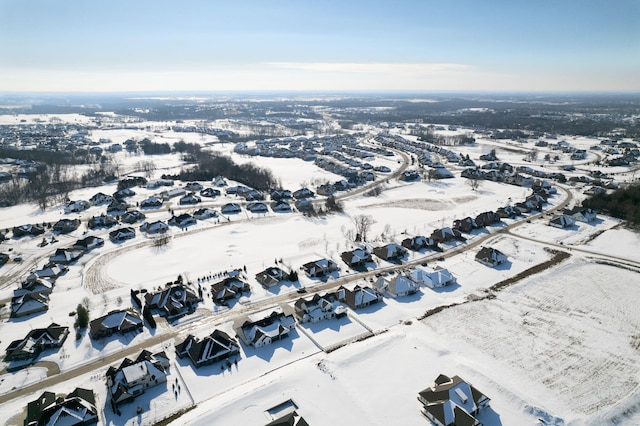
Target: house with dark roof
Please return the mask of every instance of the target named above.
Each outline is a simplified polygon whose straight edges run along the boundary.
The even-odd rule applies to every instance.
[[[64,211],[66,213],[77,213],[88,209],[90,206],[89,202],[85,200],[79,200],[75,201],[69,201],[65,204]]]
[[[168,224],[174,226],[181,228],[185,228],[189,226],[194,225],[197,223],[196,219],[188,213],[184,213],[177,216],[173,216],[169,219]]]
[[[48,310],[49,294],[45,293],[27,293],[11,298],[11,317],[19,317]]]
[[[568,216],[572,217],[576,221],[587,223],[589,223],[597,219],[597,212],[593,209],[578,207],[580,206],[576,206],[571,209],[565,209],[563,213]]]
[[[383,296],[377,289],[366,286],[357,285],[351,289],[343,286],[340,286],[336,292],[338,300],[345,303],[354,310],[360,309],[379,302],[383,300]]]
[[[14,290],[14,297],[20,296],[24,294],[31,293],[40,293],[49,294],[52,292],[54,285],[53,281],[46,279],[39,278],[29,281],[27,280],[21,283],[19,288]]]
[[[159,198],[155,196],[150,197],[140,202],[140,207],[143,208],[149,209],[158,208],[162,207],[163,203],[162,199]]]
[[[11,342],[6,350],[5,360],[10,361],[33,359],[37,358],[42,351],[53,348],[60,348],[66,339],[69,333],[69,328],[65,326],[61,326],[55,323],[51,323],[47,328],[34,329],[29,332],[25,338]]]
[[[46,279],[54,281],[68,270],[67,266],[63,264],[57,264],[48,263],[44,267],[29,274],[26,279],[28,281],[35,281],[39,279]]]
[[[102,214],[98,216],[94,216],[88,220],[88,227],[91,229],[102,227],[108,228],[113,226],[117,224],[118,222],[115,216]]]
[[[242,280],[237,276],[229,276],[218,282],[211,285],[211,293],[214,303],[219,304],[224,304],[229,300],[241,297],[242,293],[250,291],[250,285]]]
[[[552,218],[548,223],[550,226],[562,229],[563,228],[569,228],[575,225],[576,221],[572,216],[567,215],[563,214],[564,215],[559,215]]]
[[[27,225],[22,225],[12,228],[12,233],[14,238],[18,238],[26,235],[35,236],[43,234],[45,230],[44,226],[38,224],[34,225],[30,224],[25,224]]]
[[[142,330],[143,326],[143,321],[138,313],[132,309],[128,309],[126,310],[115,310],[108,313],[108,314],[91,321],[89,327],[89,331],[91,339],[97,339],[110,336],[115,333],[124,334],[133,331],[137,332]]]
[[[123,223],[132,224],[145,219],[145,215],[139,211],[137,210],[126,211],[121,217],[121,220]]]
[[[240,352],[237,341],[221,330],[216,329],[211,334],[202,339],[198,339],[192,335],[188,335],[184,341],[175,345],[176,355],[180,358],[188,358],[192,363],[196,367],[212,364],[219,361],[239,356]]]
[[[194,312],[198,303],[202,300],[195,292],[183,284],[168,285],[165,289],[152,293],[145,294],[145,300],[146,304],[149,308],[155,310],[161,316],[166,317],[169,321]]]
[[[288,274],[281,269],[277,267],[269,267],[259,273],[255,277],[256,281],[260,284],[265,288],[270,288],[279,284],[280,282],[288,280]]]
[[[130,227],[123,227],[110,232],[109,233],[109,237],[111,241],[115,243],[124,241],[130,239],[135,238],[135,230]]]
[[[500,216],[498,213],[491,211],[487,211],[477,215],[474,220],[478,228],[483,228],[500,222]]]
[[[354,268],[360,268],[365,267],[366,263],[374,261],[371,254],[367,249],[363,248],[357,248],[350,251],[346,251],[341,254],[341,258],[349,267]]]
[[[392,261],[398,261],[407,254],[407,250],[403,247],[395,243],[391,243],[383,246],[374,248],[373,253],[378,257],[383,260]]]
[[[168,232],[169,226],[165,222],[157,220],[159,221],[147,222],[143,223],[140,227],[140,231],[141,231],[147,234],[162,234]]]
[[[221,213],[226,214],[236,214],[241,212],[242,210],[240,205],[236,203],[226,203],[221,209]]]
[[[327,319],[336,318],[340,318],[346,315],[346,310],[339,302],[335,293],[330,293],[322,295],[316,293],[310,298],[299,298],[294,304],[294,315],[297,320],[302,323],[307,322],[316,322]]]
[[[425,389],[418,394],[418,399],[423,405],[422,414],[437,426],[481,426],[480,422],[476,417],[480,411],[489,407],[490,399],[470,384],[457,376],[450,378],[441,374],[436,380],[434,386]]]
[[[109,367],[106,374],[107,386],[109,392],[111,403],[113,407],[132,400],[143,393],[149,388],[161,384],[166,383],[169,367],[169,360],[167,356],[163,351],[155,354],[145,350],[139,354],[135,361],[125,358],[118,368]]]
[[[74,249],[81,250],[87,252],[92,250],[95,248],[104,246],[104,239],[100,237],[94,236],[88,236],[84,238],[77,240],[72,247]]]
[[[80,219],[61,219],[55,223],[53,227],[53,231],[58,233],[63,234],[69,233],[75,231],[79,227],[80,223]]]
[[[417,237],[407,238],[402,241],[401,245],[406,248],[413,251],[418,251],[424,249],[441,250],[438,245],[438,242],[432,238],[430,238],[423,236],[415,236]]]
[[[465,241],[460,232],[460,231],[452,229],[448,227],[444,227],[446,228],[437,229],[433,231],[430,237],[439,243],[450,242],[448,241],[459,240]]]
[[[67,265],[74,262],[78,259],[84,254],[83,250],[72,249],[66,248],[60,248],[55,250],[55,254],[48,258],[50,263]]]
[[[494,248],[490,247],[482,247],[475,256],[475,260],[485,265],[490,267],[494,267],[507,262],[508,258],[505,254]]]
[[[253,321],[246,320],[237,330],[238,335],[246,344],[257,348],[268,345],[274,342],[282,339],[288,337],[289,333],[295,328],[295,318],[291,315],[286,315],[281,312],[274,311],[266,317]]]
[[[301,266],[307,276],[312,278],[315,277],[321,277],[327,275],[331,273],[339,270],[337,263],[330,259],[320,259],[315,261],[309,262]]]
[[[74,391],[63,397],[59,396],[52,392],[46,391],[37,399],[28,403],[27,408],[27,415],[24,421],[24,426],[50,425],[87,426],[97,424],[99,420],[98,415],[99,411],[96,405],[95,397],[92,390],[77,388]]]
[[[265,426],[309,426],[308,422],[294,410],[294,411],[288,413],[281,416],[266,424]]]

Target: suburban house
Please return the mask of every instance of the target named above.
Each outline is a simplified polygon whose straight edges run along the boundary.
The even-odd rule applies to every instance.
[[[498,208],[496,212],[497,215],[501,218],[516,218],[514,217],[519,216],[522,214],[520,210],[516,207],[510,205],[506,205],[508,206]]]
[[[371,254],[368,250],[361,248],[357,248],[351,251],[346,251],[341,254],[341,258],[349,267],[354,268],[360,268],[365,267],[366,263],[374,261]]]
[[[126,357],[117,369],[111,366],[106,372],[107,386],[111,399],[112,407],[127,402],[144,393],[146,389],[166,382],[169,368],[169,359],[163,351],[152,355],[149,351],[143,350],[134,362]]]
[[[375,255],[381,259],[389,261],[395,261],[399,260],[407,254],[407,250],[403,247],[395,243],[391,243],[384,246],[374,248],[373,251]]]
[[[282,213],[286,212],[290,212],[292,211],[291,207],[289,203],[284,201],[280,201],[273,203],[271,208],[274,212],[278,212]]]
[[[72,247],[74,249],[81,250],[85,252],[91,251],[95,248],[100,247],[104,245],[104,239],[100,237],[94,236],[87,236],[87,237],[77,240]]]
[[[265,203],[261,202],[252,202],[247,204],[246,209],[252,213],[257,214],[261,214],[268,213],[268,208]]]
[[[283,201],[285,202],[290,201],[293,199],[293,195],[290,190],[277,189],[273,191],[272,191],[270,195],[271,200],[274,201]]]
[[[69,331],[68,327],[52,323],[47,328],[35,329],[31,330],[25,338],[11,342],[6,349],[5,361],[11,361],[33,359],[37,358],[41,352],[47,349],[61,347],[68,335]]]
[[[201,202],[201,198],[197,195],[193,194],[187,194],[179,199],[179,204],[182,205],[193,205],[197,204]]]
[[[162,199],[159,198],[155,196],[152,196],[140,202],[140,207],[150,209],[162,207],[163,203]]]
[[[221,330],[216,329],[211,334],[202,339],[198,339],[192,335],[188,335],[182,343],[175,345],[176,355],[180,358],[188,358],[196,368],[197,367],[212,364],[221,360],[239,356],[240,352],[237,341]]]
[[[109,237],[111,241],[115,243],[124,241],[135,237],[135,230],[130,227],[123,227],[125,228],[120,228],[113,231],[109,232]]]
[[[312,277],[320,277],[331,273],[335,271],[340,271],[337,263],[330,259],[321,259],[311,262],[309,262],[303,265],[302,268],[305,272],[307,276]]]
[[[475,222],[478,228],[483,228],[500,222],[500,215],[497,213],[492,211],[488,211],[478,214],[475,219]]]
[[[90,206],[89,202],[85,200],[80,200],[76,201],[69,201],[65,204],[64,211],[66,213],[77,213],[88,209]]]
[[[403,275],[397,275],[388,280],[381,278],[377,281],[376,285],[381,291],[385,291],[393,297],[400,297],[417,293],[419,290],[419,284],[408,277]]]
[[[170,190],[161,192],[160,195],[162,197],[163,201],[168,201],[174,198],[178,197],[182,197],[186,195],[186,191],[184,189],[180,188],[175,188]]]
[[[63,234],[69,233],[75,231],[79,227],[80,223],[80,219],[61,219],[55,223],[53,227],[53,231],[58,233]]]
[[[473,218],[467,217],[463,219],[458,219],[454,221],[453,225],[453,229],[462,232],[469,233],[473,230],[478,228],[478,226]]]
[[[121,217],[121,221],[124,223],[132,224],[145,219],[145,215],[139,211],[137,210],[132,210],[124,213]]]
[[[433,231],[430,237],[434,240],[440,243],[448,242],[454,240],[464,240],[459,230],[453,230],[448,227],[444,227],[446,228],[437,229]]]
[[[410,274],[411,279],[416,282],[427,286],[431,288],[437,288],[446,286],[451,284],[455,284],[457,281],[451,272],[444,268],[436,267],[433,271],[429,271],[420,267],[416,267]]]
[[[143,223],[140,227],[140,231],[141,231],[147,234],[162,234],[168,232],[169,226],[165,222],[159,221],[153,222],[147,222]]]
[[[213,198],[221,195],[221,192],[219,190],[211,188],[205,188],[200,191],[200,195],[204,197]]]
[[[482,410],[489,407],[490,399],[479,391],[472,385],[457,376],[450,378],[444,375],[441,375],[436,378],[434,386],[425,389],[418,394],[418,399],[423,405],[422,413],[432,422],[436,425],[441,426],[459,425],[480,426],[480,422],[475,416]]]
[[[173,216],[169,219],[168,224],[174,226],[181,228],[185,228],[189,226],[194,225],[197,223],[196,219],[188,213],[184,213],[178,216]]]
[[[241,208],[239,204],[235,203],[226,203],[221,209],[221,213],[226,214],[233,214],[240,213],[242,209]]]
[[[308,422],[294,410],[283,415],[266,424],[265,426],[309,426]]]
[[[45,232],[45,228],[41,225],[35,224],[37,225],[28,224],[22,225],[12,228],[12,233],[14,238],[18,238],[26,235],[35,236],[43,234]]]
[[[64,397],[57,395],[53,392],[46,391],[37,399],[28,403],[27,408],[27,415],[24,421],[25,426],[62,424],[69,425],[77,425],[86,426],[98,423],[99,417],[94,394],[92,390],[80,388],[76,388],[75,390]]]
[[[317,322],[325,319],[340,318],[346,315],[346,310],[337,300],[337,296],[333,293],[323,295],[315,294],[314,296],[308,299],[300,298],[294,304],[294,317],[300,322]]]
[[[26,281],[35,281],[41,279],[49,279],[47,280],[55,281],[57,278],[68,270],[68,266],[61,264],[53,264],[49,263],[42,268],[42,269],[34,271],[27,276]]]
[[[19,317],[48,310],[49,297],[49,293],[27,293],[17,296],[11,298],[11,317]]]
[[[192,181],[185,184],[185,190],[195,192],[200,191],[203,189],[203,185],[201,183]]]
[[[226,301],[231,299],[238,298],[245,292],[250,292],[250,285],[239,278],[230,276],[222,280],[211,285],[211,293],[214,303],[221,304],[225,304]]]
[[[571,227],[575,225],[576,221],[573,217],[565,214],[557,216],[556,216],[550,220],[548,224],[553,227],[560,228],[567,228]]]
[[[165,317],[170,320],[189,314],[195,311],[195,307],[202,299],[194,292],[183,284],[175,284],[168,286],[164,289],[154,293],[149,293],[145,294],[145,302],[148,307],[155,310],[161,316]]]
[[[21,283],[20,287],[14,290],[14,297],[29,293],[40,293],[49,294],[53,291],[54,283],[47,279],[36,279],[31,281],[25,281]]]
[[[255,280],[265,288],[269,288],[279,284],[282,281],[288,281],[288,274],[281,269],[277,267],[270,267],[255,275]]]
[[[494,248],[490,247],[482,247],[475,256],[475,260],[487,266],[494,267],[504,263],[508,261],[507,255]]]
[[[582,222],[589,223],[593,221],[597,218],[597,214],[595,210],[586,208],[582,208],[577,206],[571,209],[565,209],[563,214],[572,217],[576,221]]]
[[[103,215],[95,216],[89,219],[88,223],[88,227],[91,229],[102,227],[108,228],[113,226],[117,224],[118,222],[115,216],[102,214]]]
[[[227,185],[227,183],[224,177],[220,176],[216,176],[212,181],[213,185],[218,187],[222,187]]]
[[[90,203],[95,206],[96,205],[108,204],[112,202],[114,198],[110,195],[105,194],[101,192],[98,193],[94,194],[89,200]]]
[[[81,250],[64,248],[60,248],[55,250],[55,254],[48,258],[50,263],[67,265],[74,262],[81,257],[85,252]]]
[[[206,219],[218,217],[218,213],[216,210],[209,208],[200,208],[193,212],[193,217],[198,220],[206,220]]]
[[[294,191],[292,195],[297,200],[305,198],[315,197],[315,193],[309,189],[307,188],[301,188],[301,189]]]
[[[295,318],[291,315],[286,315],[281,312],[273,311],[270,315],[255,321],[245,321],[238,330],[238,335],[246,344],[257,348],[268,345],[278,340],[288,337],[289,333],[295,328]]]
[[[355,310],[377,303],[383,300],[382,294],[376,289],[365,286],[356,285],[353,289],[349,289],[343,286],[339,287],[336,293],[339,301],[343,302]]]
[[[418,251],[426,248],[434,250],[441,250],[438,246],[438,242],[431,238],[423,236],[418,236],[411,238],[407,238],[402,241],[401,245],[407,249],[414,251]]]
[[[133,331],[141,331],[143,327],[143,321],[138,313],[132,309],[125,310],[115,310],[110,312],[106,315],[91,321],[89,327],[89,331],[91,339],[97,339],[110,336],[115,333],[124,334]]]

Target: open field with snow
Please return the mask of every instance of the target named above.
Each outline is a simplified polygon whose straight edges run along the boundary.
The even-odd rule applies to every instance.
[[[41,211],[34,203],[0,208],[0,230],[28,223],[53,223],[62,218],[79,218],[80,228],[65,235],[43,234],[48,243],[41,247],[42,236],[10,238],[0,246],[12,259],[0,268],[0,353],[32,329],[46,327],[53,322],[70,328],[70,335],[59,350],[47,349],[30,365],[28,361],[0,362],[0,424],[22,424],[25,405],[46,390],[67,394],[80,385],[96,392],[102,424],[150,425],[183,409],[192,408],[171,425],[266,424],[274,419],[267,411],[291,398],[308,424],[428,425],[416,396],[440,374],[459,375],[491,398],[491,408],[478,415],[485,426],[551,424],[555,426],[612,424],[631,425],[640,423],[640,312],[635,305],[640,295],[640,236],[614,219],[600,215],[596,221],[559,229],[547,225],[551,214],[527,214],[464,234],[465,240],[441,243],[442,251],[410,251],[398,262],[375,257],[364,274],[344,264],[340,254],[360,246],[370,249],[451,226],[453,221],[522,201],[531,189],[487,180],[474,191],[460,175],[463,167],[448,163],[454,179],[406,182],[394,178],[383,184],[379,196],[344,193],[342,212],[310,217],[297,212],[256,214],[246,212],[203,220],[186,228],[170,226],[168,243],[160,246],[137,229],[135,239],[117,243],[109,241],[109,229],[88,230],[88,219],[103,212],[106,206],[93,206],[80,213],[65,214],[61,203]],[[348,309],[347,317],[297,325],[288,337],[258,349],[241,342],[238,362],[228,367],[223,361],[199,368],[176,356],[174,345],[191,333],[201,338],[218,329],[236,337],[238,321],[279,308],[291,312],[296,299],[335,290],[341,285],[373,285],[379,279],[391,279],[418,267],[447,269],[458,279],[455,285],[433,289],[421,286],[416,294],[394,298],[388,295],[380,302],[361,309]],[[202,288],[203,298],[193,313],[171,322],[156,316],[159,327],[95,340],[85,331],[75,335],[75,307],[87,297],[91,319],[131,305],[130,290],[154,291],[180,276],[194,292]],[[148,123],[135,129],[94,129],[90,139],[108,138],[113,142],[149,137],[160,143],[193,142],[230,156],[238,163],[252,162],[271,171],[290,191],[342,178],[301,159],[250,157],[233,153],[233,143],[217,143],[215,136],[168,130],[168,123]],[[67,247],[87,235],[104,237],[104,245],[84,255],[56,280],[47,312],[10,319],[9,306],[13,292],[28,273],[43,266],[56,249]],[[171,362],[167,384],[152,388],[132,402],[122,405],[121,416],[110,410],[104,373],[124,357],[135,358],[142,349],[166,352]],[[522,157],[534,145],[478,137],[478,143],[461,149],[475,159],[495,148],[502,162],[543,167],[542,160],[527,163]],[[139,161],[151,159],[157,167],[150,178],[177,171],[185,164],[177,154],[150,156],[116,153],[122,171],[139,174]],[[223,192],[219,197],[204,200],[196,206],[180,206],[175,198],[157,209],[142,209],[147,221],[170,219],[171,211],[191,213],[202,206],[219,210],[225,203],[245,200]],[[210,286],[237,268],[252,290],[224,305],[212,303]],[[544,210],[576,205],[584,197],[582,185],[555,184],[559,192],[549,198]],[[273,265],[297,272],[299,280],[264,289],[254,276]],[[341,269],[325,279],[306,277],[302,265],[323,258],[333,259]],[[495,248],[507,255],[507,262],[492,269],[474,260],[483,245]],[[370,215],[373,220],[365,242],[353,242],[354,216]],[[97,192],[114,193],[116,182],[70,192],[71,200],[87,199]],[[396,154],[390,157],[378,156],[371,163],[399,171],[403,158]],[[163,189],[134,187],[136,194],[127,200],[133,206]],[[567,138],[585,150],[597,142],[594,138]],[[0,124],[14,124],[32,116],[0,116]],[[58,377],[66,379],[42,390],[36,386]],[[580,166],[587,170],[597,156],[592,151]],[[558,251],[568,254],[568,259],[552,265]],[[73,115],[63,119],[76,123],[84,117]]]

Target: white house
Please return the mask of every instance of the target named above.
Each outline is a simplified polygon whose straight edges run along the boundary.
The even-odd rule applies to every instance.
[[[412,271],[410,275],[411,279],[421,284],[423,284],[431,288],[438,288],[457,283],[457,281],[451,272],[444,268],[436,267],[433,272],[419,267]]]

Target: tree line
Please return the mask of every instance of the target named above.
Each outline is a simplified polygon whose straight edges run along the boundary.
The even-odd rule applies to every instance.
[[[635,227],[640,226],[640,185],[636,184],[625,188],[618,189],[609,194],[607,193],[597,194],[583,201],[583,207],[591,208],[595,210],[627,221]]]

